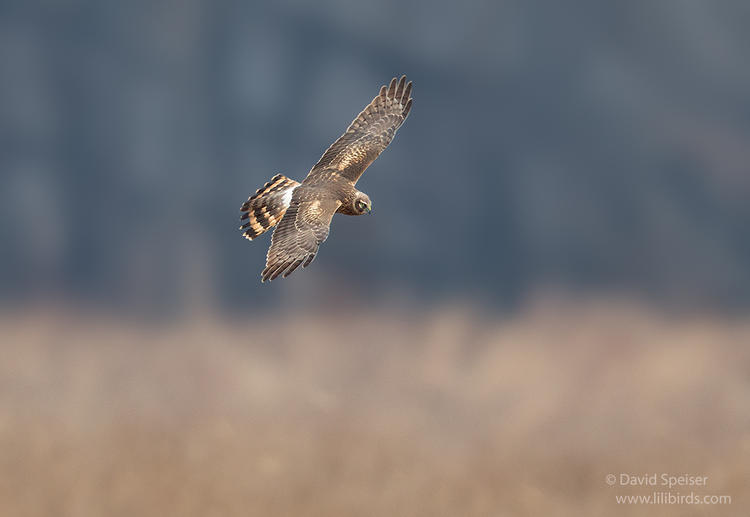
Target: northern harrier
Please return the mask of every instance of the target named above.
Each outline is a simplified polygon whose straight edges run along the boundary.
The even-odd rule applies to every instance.
[[[330,146],[301,183],[278,173],[241,206],[241,221],[247,220],[240,228],[247,239],[252,240],[279,223],[273,233],[261,282],[287,276],[301,265],[307,267],[315,257],[320,244],[326,240],[333,215],[338,212],[347,215],[360,215],[371,212],[372,205],[368,196],[355,188],[355,184],[365,170],[389,144],[409,113],[412,103],[411,95],[412,83],[406,84],[406,77],[402,76],[399,82],[394,77],[388,87],[382,86],[378,95],[354,120],[343,135]]]

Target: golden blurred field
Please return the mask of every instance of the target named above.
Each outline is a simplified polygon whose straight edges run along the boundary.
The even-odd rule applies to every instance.
[[[407,315],[397,309],[289,315],[245,320],[197,317],[169,324],[146,324],[124,317],[54,309],[5,311],[0,318],[0,514],[4,516],[350,516],[454,516],[749,515],[750,503],[750,319],[660,313],[629,302],[566,303],[559,301],[533,305],[511,317],[497,318],[460,304]],[[605,475],[623,473],[688,473],[708,476],[708,485],[695,492],[732,496],[732,505],[616,505],[614,494],[650,494],[650,487],[608,487]]]

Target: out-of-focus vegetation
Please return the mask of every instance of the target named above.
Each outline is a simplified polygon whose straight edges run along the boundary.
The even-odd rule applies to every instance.
[[[0,15],[0,516],[337,516],[362,515],[454,516],[748,515],[750,511],[750,167],[750,2],[701,2],[681,0],[564,3],[383,0],[371,4],[344,0],[183,1],[5,0]],[[237,231],[239,204],[276,172],[300,179],[385,81],[404,72],[414,81],[414,106],[406,125],[357,185],[374,200],[371,218],[334,217],[331,234],[312,267],[271,285],[259,284],[269,236],[248,244]],[[615,505],[614,494],[645,494],[643,489],[610,488],[606,473],[689,473],[710,478],[705,494],[732,495],[731,507]],[[534,293],[566,293],[552,300]]]
[[[500,322],[462,304],[412,313],[386,309],[277,315],[241,321],[199,317],[181,323],[141,325],[128,320],[56,309],[34,310],[2,315],[0,355],[0,507],[4,516],[57,516],[356,515],[464,516],[509,515],[744,515],[750,507],[747,480],[750,476],[750,321],[705,315],[673,316],[629,303],[600,301],[596,303],[542,302]],[[732,495],[733,505],[722,507],[615,505],[614,494],[649,494],[650,488],[611,488],[604,483],[606,473],[685,472],[708,476],[708,487],[694,489],[699,493]]]

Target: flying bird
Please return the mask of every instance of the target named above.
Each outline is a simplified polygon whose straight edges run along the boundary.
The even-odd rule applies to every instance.
[[[287,277],[300,266],[307,267],[314,259],[320,246],[328,237],[330,224],[334,214],[361,215],[372,212],[372,204],[368,195],[356,189],[355,185],[365,170],[389,144],[408,115],[412,105],[412,82],[406,83],[406,76],[399,79],[393,78],[388,86],[382,86],[379,93],[354,120],[347,129],[325,152],[301,183],[278,173],[241,206],[241,229],[245,238],[252,240],[276,225],[266,259],[266,266],[261,275],[263,282],[273,280],[280,276]]]

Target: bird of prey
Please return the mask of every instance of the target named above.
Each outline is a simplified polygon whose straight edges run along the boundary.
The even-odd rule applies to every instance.
[[[301,183],[278,173],[241,206],[241,229],[245,238],[252,240],[276,225],[266,259],[266,266],[261,275],[263,282],[273,280],[280,276],[287,277],[300,266],[307,267],[316,256],[319,246],[328,236],[333,214],[360,215],[371,212],[372,206],[369,196],[355,188],[355,184],[365,170],[389,144],[408,115],[412,105],[412,83],[403,76],[398,81],[394,77],[388,86],[382,86],[379,93],[354,120],[347,129],[325,152]]]

